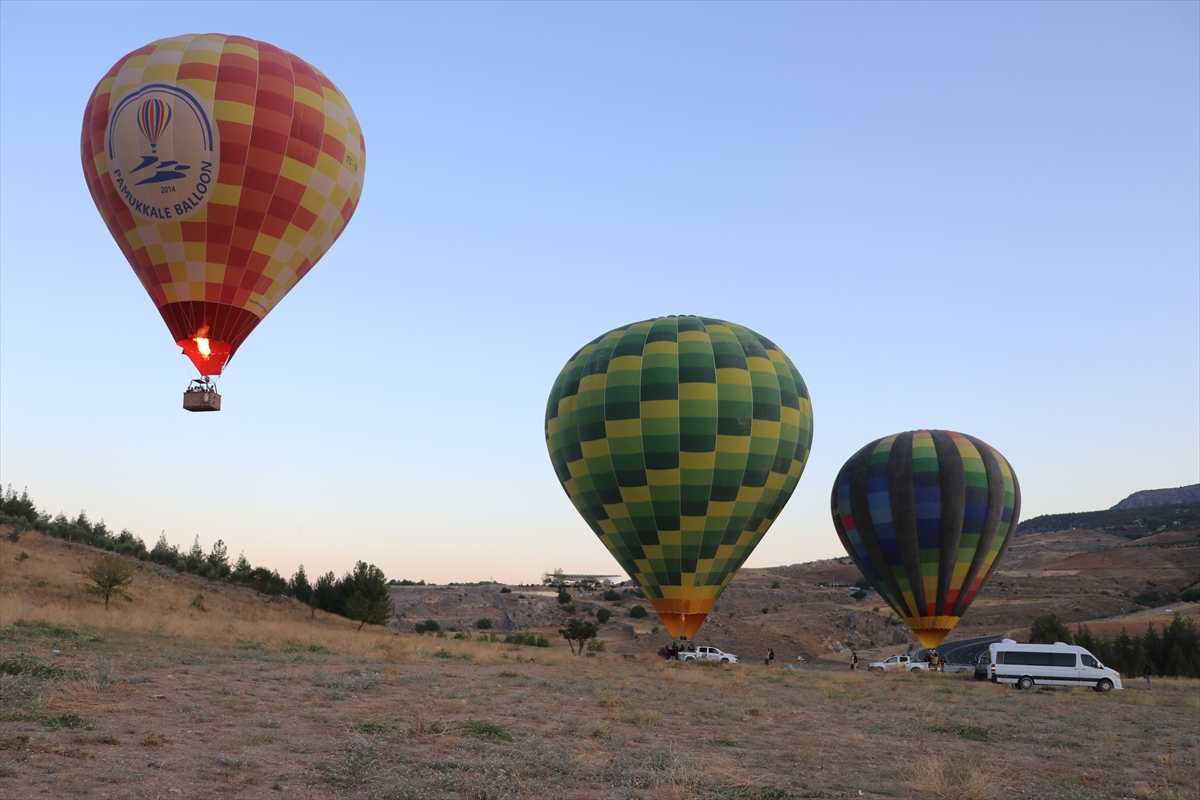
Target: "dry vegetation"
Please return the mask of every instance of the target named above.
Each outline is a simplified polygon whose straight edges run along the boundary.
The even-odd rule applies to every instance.
[[[562,646],[551,650],[401,633],[354,623],[209,582],[143,563],[137,566],[131,602],[115,597],[110,608],[82,591],[80,573],[97,552],[31,533],[0,545],[0,711],[0,796],[28,798],[94,797],[147,798],[656,798],[917,797],[928,798],[1195,798],[1200,790],[1200,682],[1164,679],[1104,695],[1084,690],[1017,691],[952,675],[873,675],[808,665],[792,670],[749,663],[722,668],[602,654],[595,658],[571,657]]]

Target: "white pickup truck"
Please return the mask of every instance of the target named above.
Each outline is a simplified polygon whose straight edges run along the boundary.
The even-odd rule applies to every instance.
[[[692,650],[679,651],[678,660],[683,661],[689,661],[702,660],[715,661],[719,663],[737,663],[738,659],[736,655],[724,652],[715,647],[707,646],[699,646]]]
[[[928,670],[932,667],[929,662],[913,660],[909,655],[894,655],[881,662],[874,662],[870,664],[868,669],[871,671],[881,671],[904,670],[912,672],[920,670]]]

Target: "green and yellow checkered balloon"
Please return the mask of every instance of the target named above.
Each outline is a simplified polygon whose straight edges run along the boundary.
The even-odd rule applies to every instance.
[[[791,360],[772,342],[744,326],[705,317],[669,316],[622,326],[590,342],[570,359],[555,382],[548,401],[545,426],[547,446],[558,478],[580,514],[645,594],[673,636],[690,637],[697,631],[715,602],[788,501],[806,465],[812,442],[812,411],[807,388]]]

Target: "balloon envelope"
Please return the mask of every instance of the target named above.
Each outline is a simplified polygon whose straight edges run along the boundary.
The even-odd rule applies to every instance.
[[[1018,523],[1021,493],[1015,473],[1001,454],[976,438],[951,431],[916,430],[885,437],[869,443],[844,464],[835,481],[831,500],[833,521],[842,543],[853,562],[926,647],[935,648],[957,623],[1008,546]]]
[[[345,97],[321,72],[295,56],[269,44],[242,37],[208,34],[165,38],[134,51],[116,63],[95,88],[85,109],[81,139],[82,164],[89,190],[103,219],[178,343],[203,375],[217,375],[248,335],[328,250],[353,214],[361,194],[366,150],[359,125]]]
[[[579,513],[644,593],[673,636],[693,636],[735,573],[772,524],[797,485],[809,455],[813,430],[810,398],[798,370],[775,344],[745,327],[713,319],[690,316],[669,316],[627,325],[604,334],[578,351],[560,372],[548,399],[545,428],[547,445],[557,476]]]

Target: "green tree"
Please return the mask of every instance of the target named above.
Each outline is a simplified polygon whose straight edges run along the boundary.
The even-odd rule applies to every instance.
[[[647,614],[646,609],[640,605],[635,605],[630,609],[629,616],[632,618],[639,619],[644,618]]]
[[[1032,624],[1029,642],[1037,644],[1051,644],[1058,642],[1071,643],[1071,635],[1066,623],[1056,614],[1051,613],[1037,617]]]
[[[186,571],[190,573],[196,573],[200,572],[201,566],[207,564],[204,552],[201,547],[199,542],[198,535],[196,535],[192,546],[186,555],[184,556],[186,564]]]
[[[287,588],[287,582],[275,571],[260,566],[251,571],[250,576],[257,594],[262,594],[273,596],[283,594]]]
[[[209,554],[206,558],[211,576],[221,579],[226,579],[229,575],[231,571],[231,567],[229,563],[228,550],[223,540],[218,539],[214,544]]]
[[[126,590],[133,582],[133,569],[122,557],[109,553],[101,556],[82,574],[92,585],[85,586],[86,592],[103,597],[107,610],[111,596],[119,596],[129,600],[133,599]]]
[[[1140,671],[1140,666],[1136,664],[1136,655],[1133,640],[1124,626],[1113,642],[1113,653],[1111,662],[1109,666],[1128,676],[1135,676],[1135,670]]]
[[[560,605],[565,605],[571,603],[572,597],[565,589],[561,589],[558,594],[557,600]]]
[[[612,612],[608,609],[604,608],[600,608],[596,613],[597,621],[602,624],[607,622],[611,617]]]
[[[489,618],[481,618],[476,621],[476,628],[481,630],[486,629],[491,629],[493,626],[493,621]]]
[[[345,610],[345,615],[352,620],[361,622],[358,628],[359,632],[365,624],[383,625],[387,623],[391,612],[390,604],[387,598],[369,598],[360,592],[357,592],[346,601]]]
[[[154,547],[149,554],[149,560],[161,564],[173,567],[179,556],[177,548],[169,544],[165,535],[165,531],[162,531]]]
[[[597,625],[573,617],[567,623],[565,628],[558,631],[568,642],[573,654],[581,654],[587,641],[596,637],[598,630]],[[576,651],[576,642],[578,642],[578,651]]]
[[[252,578],[253,567],[243,553],[239,553],[239,557],[232,571],[232,578],[233,582],[245,584],[250,583]]]
[[[543,584],[560,587],[565,586],[565,574],[562,568],[557,568],[552,572],[548,573],[544,573],[542,580]]]
[[[333,572],[329,571],[323,575],[319,576],[314,586],[313,593],[313,607],[332,613],[341,613],[338,582]]]
[[[309,606],[315,610],[313,603],[313,589],[307,577],[304,566],[301,564],[288,583],[288,594],[304,604]]]
[[[1098,649],[1099,651],[1098,642],[1086,624],[1079,623],[1073,638],[1073,643],[1087,650],[1095,655],[1099,656]],[[1105,660],[1101,657],[1101,661]]]
[[[609,602],[617,602],[621,600],[621,594],[613,589],[609,589],[604,592],[603,599]]]
[[[34,503],[29,497],[26,488],[19,497],[9,484],[7,488],[0,497],[0,514],[12,518],[23,518],[31,527],[36,525],[42,520]]]
[[[340,582],[339,593],[343,599],[343,614],[353,620],[360,622],[359,631],[365,623],[377,624],[385,624],[390,616],[391,608],[390,596],[385,576],[382,570],[375,566],[359,560],[352,571],[346,574]]]

